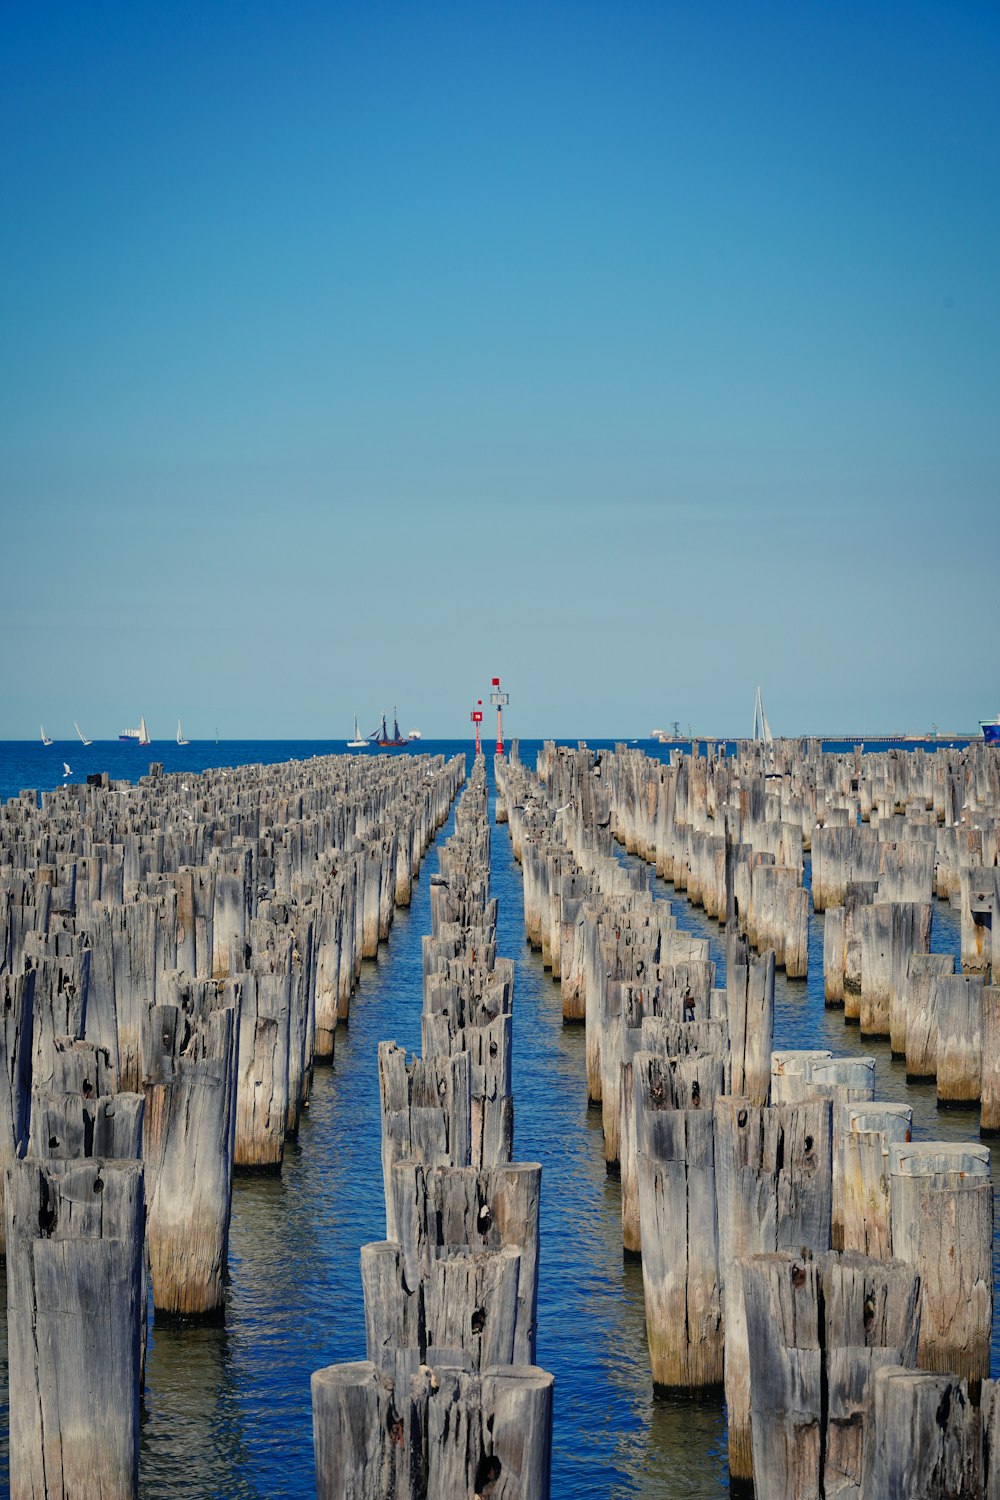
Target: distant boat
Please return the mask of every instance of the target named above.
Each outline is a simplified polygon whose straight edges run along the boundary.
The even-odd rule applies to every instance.
[[[422,739],[422,732],[418,729],[412,729],[408,732],[407,739],[410,741],[418,741]]]
[[[219,743],[219,732],[216,726],[215,737],[217,746]]]
[[[119,741],[136,743],[142,746],[149,745],[151,741],[146,728],[144,716],[141,716],[139,727],[134,729],[125,729],[118,735]]]
[[[91,745],[92,741],[84,735],[77,722],[74,720],[74,727],[80,739],[85,746]]]
[[[755,700],[753,738],[755,742],[760,742],[768,745],[773,743],[773,738],[762,701],[761,692],[758,684]]]
[[[981,726],[985,743],[989,745],[995,745],[1000,744],[1000,713],[994,721],[981,721]]]
[[[380,748],[396,748],[405,746],[407,742],[402,736],[399,729],[397,712],[394,708],[394,733],[390,736],[387,726],[386,716],[384,711],[379,726],[368,738],[374,740]]]
[[[43,724],[40,727],[41,740],[44,746],[50,746],[53,742],[51,738],[47,736]]]
[[[355,715],[354,738],[346,742],[348,748],[354,749],[367,748],[369,740],[361,735],[357,715]]]
[[[176,741],[179,746],[185,746],[189,744],[189,741],[183,737],[180,718],[178,719]]]

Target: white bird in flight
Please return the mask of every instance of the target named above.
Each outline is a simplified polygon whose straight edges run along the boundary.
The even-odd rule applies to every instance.
[[[72,773],[71,769],[68,763],[64,762],[64,778],[70,776]]]

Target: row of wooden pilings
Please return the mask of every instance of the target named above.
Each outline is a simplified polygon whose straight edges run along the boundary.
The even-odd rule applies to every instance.
[[[642,867],[624,867],[613,853],[614,832],[634,840],[617,800],[625,773],[615,756],[544,747],[535,776],[513,758],[497,764],[498,789],[524,880],[526,934],[562,988],[564,1019],[585,1022],[588,1095],[601,1107],[608,1167],[621,1175],[623,1245],[641,1257],[653,1385],[692,1392],[723,1385],[727,1408],[731,1483],[782,1500],[836,1493],[874,1500],[890,1495],[994,1500],[1000,1493],[1000,1398],[989,1377],[993,1303],[993,1195],[986,1147],[912,1141],[910,1109],[874,1100],[874,1059],[773,1050],[774,953],[755,954],[732,914],[726,929],[727,985],[717,988],[706,941],[680,931],[669,902],[652,898]]]
[[[484,761],[479,757],[456,812],[454,834],[440,850],[440,872],[431,883],[432,933],[423,940],[422,1057],[409,1059],[393,1041],[379,1046],[386,1240],[361,1248],[367,1359],[328,1367],[312,1375],[318,1500],[502,1500],[547,1500],[549,1493],[553,1379],[535,1364],[541,1166],[512,1161],[514,1124],[511,1059],[514,964],[496,955],[497,902],[489,896],[490,844]]]
[[[0,1137],[7,1269],[11,1496],[18,1500],[132,1497],[138,1492],[139,1400],[143,1377],[149,1295],[159,1316],[220,1317],[224,1308],[233,1170],[279,1170],[286,1138],[296,1133],[316,1062],[331,1061],[337,1018],[346,1019],[363,957],[375,957],[464,778],[464,757],[344,758],[168,776],[157,765],[135,786],[98,776],[39,798],[30,790],[0,809]]]
[[[741,746],[735,758],[703,757],[694,765],[677,755],[668,766],[621,746],[607,761],[612,829],[626,848],[649,861],[710,916],[735,918],[754,944],[774,925],[770,911],[760,914],[760,890],[740,884],[745,862],[758,859],[760,841],[811,850],[811,896],[814,909],[823,913],[824,997],[867,1037],[890,1040],[893,1055],[905,1060],[909,1079],[935,1079],[940,1104],[981,1104],[983,1135],[1000,1132],[1000,947],[991,934],[1000,930],[1000,753],[980,745],[958,752],[831,755],[821,753],[814,742],[782,742],[770,747]],[[930,952],[934,898],[959,909],[960,969],[951,954]],[[809,896],[803,887],[797,899],[808,921]],[[803,875],[802,855],[788,864]],[[787,968],[790,977],[806,972],[797,964]]]

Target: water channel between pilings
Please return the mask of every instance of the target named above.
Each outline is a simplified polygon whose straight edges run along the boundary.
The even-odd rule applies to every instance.
[[[366,963],[348,1027],[338,1033],[335,1066],[319,1072],[300,1140],[288,1147],[281,1177],[239,1178],[235,1184],[230,1252],[231,1286],[225,1326],[153,1327],[143,1417],[140,1493],[151,1500],[181,1497],[305,1497],[314,1492],[309,1375],[323,1364],[363,1357],[364,1330],[359,1268],[360,1244],[384,1237],[376,1047],[389,1036],[415,1050],[420,1046],[421,936],[430,929],[429,876],[438,866],[433,848],[425,861],[410,910],[400,910],[378,963]],[[538,1318],[538,1362],[556,1374],[552,1483],[553,1497],[648,1497],[653,1500],[699,1500],[728,1495],[722,1400],[653,1399],[645,1343],[641,1269],[622,1260],[619,1187],[605,1172],[599,1112],[586,1107],[583,1028],[562,1026],[560,992],[524,941],[522,885],[506,829],[493,828],[492,893],[499,898],[498,952],[516,960],[514,1036],[515,1158],[543,1163],[542,1236]],[[878,1097],[909,1102],[920,1138],[975,1138],[979,1111],[938,1112],[932,1085],[907,1086],[902,1064],[890,1061],[888,1045],[866,1042],[822,1001],[822,919],[811,919],[809,982],[777,980],[775,1046],[821,1047],[876,1056]],[[719,984],[725,980],[721,929],[668,885],[652,880],[654,892],[671,901],[681,926],[709,938]],[[957,922],[949,908],[936,904],[932,947],[957,953]],[[2,1401],[6,1409],[5,1327]],[[6,1420],[2,1479],[6,1483]]]

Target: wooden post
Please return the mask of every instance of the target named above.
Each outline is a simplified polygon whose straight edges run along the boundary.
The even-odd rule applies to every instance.
[[[536,1164],[511,1163],[479,1172],[472,1168],[428,1167],[414,1159],[396,1162],[392,1174],[395,1222],[399,1233],[407,1286],[416,1287],[423,1270],[438,1256],[460,1248],[496,1251],[508,1245],[519,1250],[518,1303],[513,1356],[515,1363],[534,1363],[538,1269],[541,1168]]]
[[[35,975],[32,971],[23,975],[0,974],[0,1255],[5,1251],[5,1221],[3,1217],[3,1185],[6,1168],[24,1153],[28,1142],[31,1106],[33,1013]]]
[[[676,1060],[665,1061],[648,1052],[638,1052],[632,1064],[637,1150],[636,1154],[647,1337],[655,1388],[695,1390],[721,1384],[723,1369],[722,1303],[717,1234],[715,1163],[712,1106],[722,1084],[722,1059],[692,1057],[685,1068]],[[677,1075],[682,1073],[692,1076],[689,1084]]]
[[[831,1242],[832,1183],[832,1105],[827,1099],[757,1109],[744,1100],[728,1096],[715,1100],[715,1147],[720,1267],[722,1272],[725,1337],[725,1391],[728,1416],[730,1473],[739,1484],[752,1477],[749,1356],[742,1279],[738,1262],[749,1255],[791,1248],[828,1250]]]
[[[809,1095],[809,1072],[811,1063],[832,1061],[833,1053],[825,1049],[781,1049],[771,1053],[771,1098],[774,1104],[799,1102]]]
[[[975,1384],[989,1376],[993,1305],[993,1194],[988,1148],[969,1144],[932,1142],[890,1144],[890,1166],[893,1255],[915,1266],[922,1278],[921,1322],[918,1361],[921,1368],[940,1371],[952,1370]]]
[[[981,1119],[980,1134],[985,1137],[1000,1134],[1000,986],[986,986],[983,990],[983,1013]]]
[[[982,1495],[980,1468],[981,1439],[979,1413],[970,1400],[966,1384],[951,1374],[929,1374],[889,1364],[875,1371],[872,1383],[872,1417],[865,1440],[861,1500],[886,1500],[886,1496],[909,1500],[940,1500],[944,1496],[966,1497],[973,1500]]]
[[[882,1363],[912,1362],[916,1348],[919,1298],[918,1277],[901,1262],[877,1262],[854,1254],[799,1255],[784,1253],[750,1257],[741,1263],[749,1343],[754,1491],[758,1500],[806,1500],[817,1495],[842,1493],[861,1482],[863,1417],[871,1374]]]
[[[329,1366],[313,1373],[311,1380],[317,1500],[381,1500],[398,1495],[408,1497],[409,1449],[403,1418],[397,1408],[393,1379],[369,1361]],[[401,1395],[400,1402],[405,1412],[407,1406]]]
[[[842,1007],[844,1002],[845,958],[845,914],[843,906],[827,906],[825,910],[824,923],[824,997],[826,1005],[832,1007]]]
[[[934,1003],[937,1021],[937,1098],[939,1106],[970,1104],[980,1099],[983,1065],[983,979],[981,975],[962,975],[937,977],[934,986]]]
[[[290,1019],[292,1003],[292,976],[290,968],[282,972],[252,972],[240,974],[237,995],[240,1012],[234,1167],[244,1170],[279,1170],[283,1159],[289,1100]]]
[[[223,1306],[231,1200],[239,1029],[238,1012],[232,1007],[212,1011],[206,1021],[193,1023],[175,1006],[156,1006],[151,1009],[144,1051],[147,1063],[144,1157],[149,1175],[148,1243],[154,1302],[158,1311],[188,1315],[213,1314]]]
[[[840,1118],[835,1131],[835,1176],[839,1156],[840,1219],[833,1229],[834,1247],[856,1251],[879,1259],[888,1259],[892,1253],[889,1148],[893,1142],[909,1143],[912,1132],[912,1109],[904,1104],[873,1103],[841,1104],[836,1111]]]
[[[110,1500],[131,1500],[138,1492],[140,1340],[145,1320],[143,1273],[143,1167],[137,1162],[63,1162],[28,1159],[8,1166],[6,1188],[11,1500],[71,1500],[97,1494]]]
[[[937,1015],[937,982],[939,978],[953,975],[955,962],[951,955],[932,954],[924,955],[913,954],[908,962],[905,1044],[907,1081],[913,1081],[936,1077],[938,1032]]]
[[[768,1102],[773,1034],[775,957],[772,949],[759,958],[750,958],[749,942],[739,936],[735,923],[727,924],[726,998],[732,1070],[731,1091],[735,1096],[748,1098],[753,1105],[762,1106]]]

